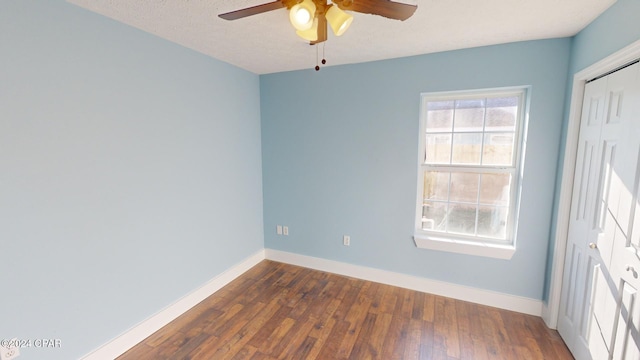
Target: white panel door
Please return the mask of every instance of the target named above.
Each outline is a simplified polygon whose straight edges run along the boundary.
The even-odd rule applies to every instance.
[[[612,259],[609,268],[613,281],[618,288],[613,327],[607,330],[612,330],[610,358],[640,360],[640,338],[638,332],[640,325],[640,299],[637,294],[640,289],[640,282],[638,271],[640,271],[640,206],[639,202],[640,180],[640,70],[633,68],[640,68],[639,63],[625,73],[612,75],[609,84],[611,96],[611,118],[619,121],[619,125],[610,136],[618,139],[616,158],[612,167],[612,173],[607,196],[602,198],[606,201],[601,207],[606,214],[605,226],[610,229],[610,235],[613,239]],[[633,84],[628,82],[634,76],[636,80]]]
[[[638,328],[640,318],[639,303],[637,296],[640,259],[636,250],[640,245],[640,226],[634,233],[634,224],[640,224],[640,208],[638,201],[640,138],[640,64],[636,64],[588,84],[585,89],[577,166],[574,181],[574,189],[564,274],[561,309],[558,330],[577,359],[629,359],[640,360]]]
[[[595,190],[597,186],[598,160],[600,137],[605,114],[605,102],[607,79],[603,78],[587,84],[584,95],[577,161],[575,172],[571,212],[565,263],[558,330],[577,359],[585,358],[589,352],[586,322],[584,311],[589,299],[587,295],[590,291],[587,279],[593,269],[598,269],[601,262],[598,252],[589,251],[588,245],[592,230],[595,205]]]

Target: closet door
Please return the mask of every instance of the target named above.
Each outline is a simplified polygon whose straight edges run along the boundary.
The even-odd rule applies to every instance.
[[[586,336],[586,320],[584,312],[588,298],[587,294],[591,291],[587,286],[588,269],[592,269],[602,263],[597,252],[590,251],[588,246],[592,228],[595,204],[595,193],[598,171],[598,158],[601,129],[605,113],[605,101],[607,78],[602,78],[586,85],[583,103],[577,160],[575,172],[571,211],[561,297],[560,317],[558,324],[558,330],[569,348],[577,359],[584,359],[588,354],[588,340]]]
[[[640,359],[638,348],[639,338],[638,334],[639,316],[637,295],[640,266],[640,235],[636,235],[640,228],[634,229],[634,223],[640,224],[640,206],[638,202],[638,185],[640,181],[638,161],[640,154],[640,65],[636,64],[589,83],[585,89],[577,163],[574,181],[574,189],[564,274],[561,309],[558,330],[577,359]]]
[[[640,205],[639,200],[640,180],[640,63],[612,75],[609,83],[612,113],[611,119],[619,124],[610,134],[606,132],[602,135],[619,139],[614,143],[616,154],[610,172],[611,179],[600,207],[603,226],[607,228],[601,235],[612,238],[613,246],[609,270],[614,283],[617,288],[613,326],[606,329],[606,335],[610,331],[612,335],[610,342],[610,357],[614,359],[640,359],[640,299],[638,295],[640,288]],[[628,81],[635,77],[635,82]]]

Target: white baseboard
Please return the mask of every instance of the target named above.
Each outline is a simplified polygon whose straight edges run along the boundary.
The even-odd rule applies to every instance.
[[[329,260],[270,249],[265,249],[266,259],[314,269],[400,287],[471,302],[537,316],[541,316],[542,310],[542,301],[534,299],[507,294],[428,279],[410,275]]]
[[[265,259],[265,250],[260,251],[225,271],[208,282],[199,288],[186,295],[172,304],[105,344],[81,358],[81,360],[95,360],[114,359],[119,356],[200,302],[260,262]]]
[[[555,330],[557,329],[557,316],[554,317],[552,313],[551,309],[549,305],[543,303],[542,306],[542,311],[541,316],[547,327],[548,327]]]

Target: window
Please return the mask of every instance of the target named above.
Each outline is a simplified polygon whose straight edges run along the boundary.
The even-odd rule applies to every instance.
[[[509,88],[482,91],[422,94],[421,99],[420,142],[415,240],[418,247],[500,258],[510,258],[515,250],[515,235],[518,206],[521,161],[523,150],[526,104],[526,88]]]

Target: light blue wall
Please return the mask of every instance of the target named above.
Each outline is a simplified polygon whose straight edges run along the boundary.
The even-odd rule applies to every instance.
[[[558,172],[556,192],[556,199],[554,205],[554,213],[551,234],[552,243],[549,249],[546,271],[546,282],[544,300],[548,300],[548,296],[554,252],[556,225],[556,213],[558,205],[563,163],[570,104],[574,75],[578,72],[634,42],[640,40],[640,0],[616,0],[618,1],[573,38],[571,49],[570,67],[567,79],[567,91],[565,107],[565,116],[561,141],[561,150],[558,157]]]
[[[612,54],[630,44],[640,39],[640,0],[618,0],[609,9],[596,19],[587,27],[574,37],[572,44],[570,78],[577,72]]]
[[[569,65],[570,38],[508,44],[353,65],[328,67],[317,73],[311,69],[260,76],[262,123],[265,247],[381,269],[537,299],[542,299],[555,182],[557,157],[562,123],[567,69]],[[517,252],[510,261],[417,249],[412,240],[415,206],[420,92],[427,92],[513,86],[532,85],[529,133],[525,166]],[[289,225],[290,236],[276,236],[276,224]],[[343,234],[351,235],[351,247],[342,246]]]
[[[86,354],[263,248],[260,109],[258,76],[61,1],[0,0],[0,339],[60,338],[62,349],[23,349],[20,359],[74,359]]]

